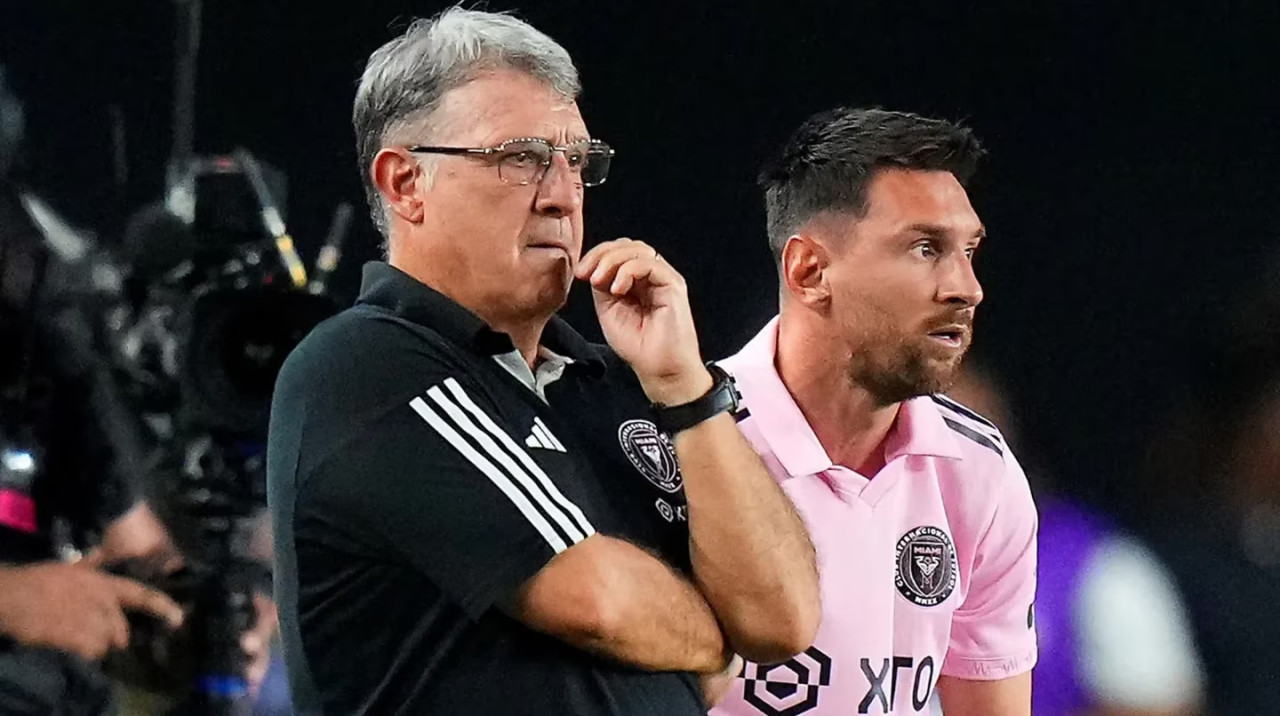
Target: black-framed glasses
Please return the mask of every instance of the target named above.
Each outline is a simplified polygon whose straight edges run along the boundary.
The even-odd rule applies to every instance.
[[[475,155],[487,157],[497,165],[500,179],[506,183],[514,185],[527,185],[540,182],[544,176],[555,152],[563,152],[571,171],[581,177],[582,184],[588,187],[603,184],[606,180],[615,151],[604,142],[597,140],[582,140],[558,147],[541,138],[517,138],[505,141],[494,147],[474,148],[431,146],[417,145],[406,147],[408,152],[453,155]]]

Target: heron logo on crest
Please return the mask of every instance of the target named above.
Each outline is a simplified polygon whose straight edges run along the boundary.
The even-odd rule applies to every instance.
[[[669,438],[658,431],[655,424],[649,420],[635,419],[623,423],[618,430],[618,437],[622,450],[634,467],[651,482],[665,492],[674,494],[682,488],[682,477],[673,447]]]
[[[919,526],[907,532],[897,543],[895,560],[896,564],[895,585],[903,596],[916,605],[928,607],[936,606],[946,600],[955,589],[958,573],[956,552],[950,536],[942,529],[930,526]]]

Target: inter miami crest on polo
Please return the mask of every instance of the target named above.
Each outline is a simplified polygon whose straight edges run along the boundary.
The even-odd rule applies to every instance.
[[[958,572],[956,552],[950,536],[942,529],[930,526],[919,526],[907,532],[897,543],[895,584],[898,590],[906,599],[919,606],[930,607],[938,605],[947,599],[955,589]]]
[[[618,438],[624,453],[636,469],[654,484],[666,492],[674,494],[679,491],[682,485],[682,478],[674,449],[668,437],[658,431],[654,422],[642,419],[633,419],[625,422],[619,427]]]

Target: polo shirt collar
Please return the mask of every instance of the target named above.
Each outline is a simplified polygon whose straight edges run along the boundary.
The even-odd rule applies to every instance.
[[[606,367],[605,352],[601,347],[588,341],[566,322],[558,316],[553,316],[544,329],[541,339],[542,346],[554,353],[570,359],[574,362],[582,362],[588,365],[593,371],[602,372]]]
[[[363,266],[361,288],[357,303],[378,307],[413,323],[432,329],[450,341],[483,356],[494,356],[516,350],[508,334],[493,330],[483,319],[455,301],[397,268],[380,261],[370,261]],[[605,368],[605,359],[601,349],[587,341],[558,316],[553,316],[544,329],[541,343],[552,351],[599,371]]]
[[[885,442],[885,455],[886,463],[902,456],[926,456],[959,460],[963,455],[954,432],[948,429],[936,405],[929,396],[921,396],[903,402],[894,424]]]
[[[737,369],[734,376],[752,418],[770,449],[790,476],[819,474],[835,466],[775,369],[778,320],[776,316],[733,358]],[[930,398],[924,396],[904,402],[885,441],[886,464],[901,456],[920,455],[956,459],[961,457],[959,446]]]

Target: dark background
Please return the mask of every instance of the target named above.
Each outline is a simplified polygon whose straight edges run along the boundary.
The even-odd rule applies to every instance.
[[[1280,89],[1280,7],[1275,2],[1176,4],[1115,8],[1122,3],[920,2],[657,3],[561,0],[487,6],[511,8],[567,46],[584,75],[583,112],[594,134],[619,150],[610,184],[589,193],[588,241],[624,235],[648,240],[688,276],[706,354],[719,357],[735,349],[773,313],[776,288],[753,177],[762,157],[809,113],[838,104],[875,105],[967,120],[992,152],[971,193],[990,234],[978,261],[988,298],[979,313],[977,353],[1011,384],[1021,415],[1024,456],[1050,467],[1066,488],[1132,516],[1137,510],[1136,465],[1162,416],[1187,393],[1211,356],[1232,300],[1276,258],[1280,213]],[[353,297],[360,262],[377,256],[378,239],[365,215],[349,122],[350,101],[366,56],[414,16],[432,15],[442,4],[385,0],[350,2],[206,0],[198,93],[197,151],[222,152],[243,144],[288,174],[290,227],[309,261],[339,200],[356,203],[358,220],[336,288]],[[174,5],[163,1],[3,0],[0,4],[0,57],[28,112],[27,179],[73,219],[112,242],[129,210],[159,197],[170,137]],[[124,119],[127,182],[112,184],[111,117]],[[567,312],[577,326],[595,326],[580,291]]]

